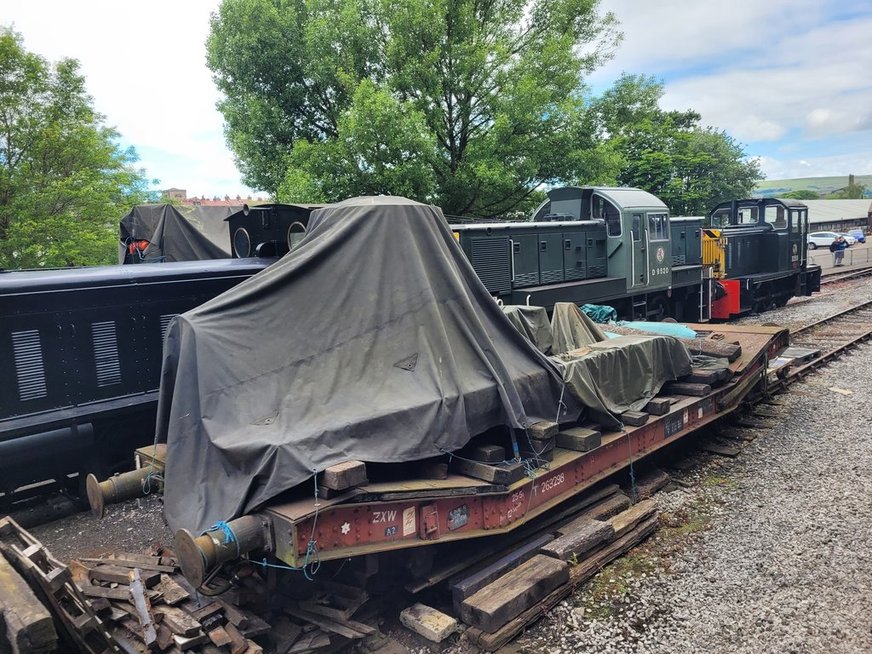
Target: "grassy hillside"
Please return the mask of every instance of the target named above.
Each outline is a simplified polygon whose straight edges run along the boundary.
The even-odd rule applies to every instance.
[[[759,181],[755,189],[755,195],[766,197],[773,197],[789,192],[801,190],[810,190],[823,196],[836,190],[846,187],[848,183],[848,175],[829,177],[815,177]],[[868,175],[855,175],[855,183],[866,186],[868,196],[872,190],[872,174]]]

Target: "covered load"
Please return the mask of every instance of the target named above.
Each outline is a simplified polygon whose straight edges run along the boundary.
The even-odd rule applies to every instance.
[[[495,427],[523,428],[538,420],[556,420],[563,383],[555,366],[509,322],[472,269],[438,208],[395,197],[355,198],[313,211],[304,239],[279,262],[230,291],[171,321],[165,344],[157,426],[159,439],[167,442],[165,513],[171,528],[198,531],[251,510],[341,461],[402,462],[437,456],[463,447],[472,437]],[[561,420],[576,420],[580,411],[570,397]]]
[[[230,258],[230,237],[225,219],[240,210],[241,206],[211,206],[155,204],[134,206],[120,222],[119,263],[189,261]]]

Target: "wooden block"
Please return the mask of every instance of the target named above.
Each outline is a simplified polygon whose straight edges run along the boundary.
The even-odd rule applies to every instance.
[[[128,586],[120,586],[116,588],[108,588],[100,586],[91,586],[86,586],[81,589],[85,596],[90,597],[106,598],[112,600],[119,600],[126,601],[130,599]]]
[[[111,605],[108,599],[104,598],[95,598],[89,601],[89,603],[93,612],[99,615],[105,614],[109,614],[111,610]]]
[[[554,449],[540,452],[536,452],[529,450],[522,449],[518,451],[521,459],[535,463],[550,462],[554,460]]]
[[[232,640],[225,628],[219,625],[210,629],[206,632],[211,642],[217,647],[223,647],[231,644]]]
[[[643,410],[649,414],[658,416],[668,414],[671,404],[671,403],[669,398],[654,398],[645,405]]]
[[[222,605],[216,601],[215,601],[189,612],[190,616],[195,620],[199,622],[202,626],[205,619],[218,613],[223,611]]]
[[[694,368],[689,375],[681,377],[681,382],[692,383],[707,384],[714,386],[721,384],[731,376],[731,372],[729,368],[725,366],[717,368]]]
[[[590,519],[582,521],[574,521],[574,530],[565,532],[559,537],[542,547],[542,553],[564,561],[580,558],[589,551],[610,540],[614,537],[614,529],[609,523]]]
[[[89,578],[92,580],[123,584],[128,584],[128,575],[132,569],[124,567],[112,565],[97,565],[89,571]],[[141,582],[145,588],[153,588],[160,580],[161,572],[147,571],[140,573]]]
[[[718,455],[733,458],[737,456],[741,451],[740,449],[732,446],[721,444],[709,441],[700,442],[700,449]]]
[[[322,485],[333,490],[342,490],[368,483],[365,463],[358,461],[347,461],[329,467],[322,473]]]
[[[569,579],[569,566],[565,562],[543,555],[536,555],[530,559],[507,573],[463,601],[461,605],[461,616],[464,622],[488,632],[495,631],[542,599],[558,587],[567,583]]]
[[[139,568],[144,571],[150,571],[168,573],[172,573],[177,569],[173,566],[163,565],[159,563],[145,562],[140,562],[135,560],[111,558],[100,559],[96,558],[82,558],[81,562],[87,564],[109,565],[127,568]],[[160,557],[141,557],[147,559],[154,559],[159,562]]]
[[[243,654],[248,648],[248,644],[246,639],[231,621],[223,627],[230,639],[230,645],[229,649],[231,654]],[[274,634],[277,645],[276,650],[277,654],[281,654],[289,649],[299,635],[302,630],[296,625],[286,620],[286,623],[293,626],[296,630],[296,634],[293,634],[290,629],[285,632],[275,629]],[[283,633],[284,637],[279,639]]]
[[[0,651],[4,651],[4,637],[10,643],[13,652],[51,652],[57,650],[58,638],[51,614],[32,592],[27,582],[0,553]],[[5,621],[5,630],[2,628]]]
[[[620,416],[621,421],[626,425],[635,426],[641,426],[647,423],[650,417],[647,413],[635,411],[625,411]]]
[[[174,643],[173,635],[170,629],[163,624],[159,624],[156,626],[157,636],[157,646],[160,651],[164,651],[171,647]]]
[[[603,500],[593,505],[572,519],[572,521],[556,529],[559,534],[568,534],[576,532],[584,524],[588,521],[593,520],[603,521],[628,509],[631,505],[630,499],[622,493],[614,493]]]
[[[707,384],[697,384],[678,382],[667,382],[661,389],[664,393],[701,397],[711,393],[711,387]]]
[[[486,464],[458,458],[453,458],[451,465],[456,472],[475,478],[497,484],[505,485],[509,485],[523,478],[525,471],[524,464],[520,463],[495,465]]]
[[[190,597],[190,593],[177,583],[167,574],[161,574],[159,583],[153,589],[160,593],[163,602],[169,605],[174,605]]]
[[[326,633],[320,630],[316,630],[303,634],[293,645],[287,654],[295,654],[299,653],[310,652],[329,646],[331,642],[330,636]]]
[[[174,635],[173,638],[176,648],[177,646],[183,652],[208,642],[208,637],[203,633],[201,632],[190,637],[185,637],[178,635]]]
[[[483,463],[489,463],[493,464],[500,463],[506,460],[506,455],[505,448],[501,446],[492,444],[485,444],[476,446],[468,450],[468,458]]]
[[[229,622],[240,629],[244,629],[248,627],[250,622],[249,618],[236,607],[220,598],[216,598],[216,602],[221,605],[225,616]]]
[[[430,462],[419,465],[419,477],[422,479],[426,479],[443,480],[448,478],[448,464],[440,462]]]
[[[457,620],[433,608],[420,603],[417,603],[403,610],[400,614],[400,621],[403,625],[432,642],[439,643],[457,630],[459,626]]]
[[[141,572],[137,567],[132,570],[128,571],[129,589],[130,595],[134,606],[141,630],[143,641],[147,650],[153,650],[157,645],[157,633],[149,599],[145,596],[145,589],[141,577]]]
[[[559,425],[556,423],[548,421],[541,421],[534,423],[527,428],[527,432],[532,439],[537,440],[548,440],[555,437],[559,430]]]
[[[644,500],[654,495],[659,490],[668,484],[671,478],[664,470],[656,469],[647,474],[642,476],[637,482],[635,487],[636,497],[637,500]]]
[[[154,610],[155,615],[162,615],[162,621],[174,634],[184,637],[191,637],[197,634],[201,630],[201,626],[199,622],[186,612],[179,608],[168,606],[162,606]]]
[[[293,606],[288,606],[284,610],[287,614],[315,625],[323,629],[351,639],[358,639],[374,633],[375,629],[365,624],[356,621],[348,620],[339,621],[305,611]]]
[[[556,435],[556,446],[565,449],[582,452],[590,451],[600,446],[601,442],[601,432],[581,427],[575,427],[562,430]]]
[[[636,504],[629,509],[609,519],[608,523],[614,530],[615,538],[621,538],[626,534],[635,529],[637,525],[653,517],[657,513],[656,502],[652,499],[647,499]]]
[[[553,534],[543,534],[538,537],[517,547],[495,562],[466,577],[459,580],[451,585],[452,594],[455,610],[459,615],[462,601],[475,593],[507,572],[517,567],[534,556],[542,547],[554,539]]]

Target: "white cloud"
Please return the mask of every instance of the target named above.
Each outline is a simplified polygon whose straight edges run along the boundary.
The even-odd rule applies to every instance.
[[[155,0],[145,3],[93,0],[66,2],[42,0],[3,0],[0,22],[13,25],[24,37],[25,47],[52,60],[70,56],[79,60],[95,105],[120,132],[124,141],[142,150],[142,163],[150,177],[160,177],[162,187],[178,186],[198,195],[248,195],[223,139],[223,119],[215,107],[218,95],[205,64],[205,44],[209,28],[209,14],[219,5],[219,0]]]

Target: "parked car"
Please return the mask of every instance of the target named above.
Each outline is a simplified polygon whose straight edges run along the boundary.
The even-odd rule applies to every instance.
[[[830,244],[840,236],[844,236],[849,246],[853,245],[857,241],[852,236],[844,234],[840,234],[833,232],[815,232],[808,234],[808,247],[813,250],[819,247],[828,248]]]
[[[861,229],[854,229],[849,232],[850,235],[855,238],[857,242],[862,243],[866,243],[866,237]]]

